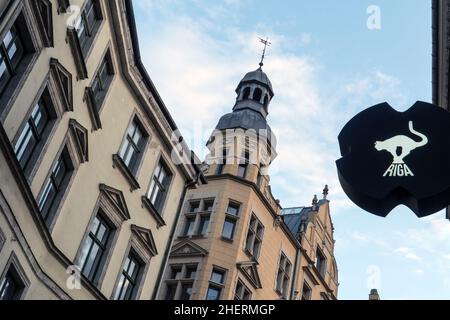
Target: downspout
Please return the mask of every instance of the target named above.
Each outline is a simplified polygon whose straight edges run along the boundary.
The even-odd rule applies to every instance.
[[[299,269],[301,266],[301,256],[302,252],[301,247],[302,238],[304,234],[305,226],[305,222],[301,220],[300,229],[299,227],[300,233],[299,232],[298,242],[299,244],[296,251],[296,255],[294,265],[294,272],[292,280],[291,287],[290,300],[294,300],[296,295],[295,293],[297,290],[298,279],[300,271]]]
[[[295,260],[294,267],[294,274],[292,280],[290,298],[290,300],[294,300],[295,298],[295,293],[297,290],[298,275],[299,273],[298,267],[300,266],[301,253],[301,249],[297,247]]]
[[[166,247],[163,259],[163,262],[159,271],[156,283],[153,292],[151,300],[155,300],[158,296],[160,289],[163,275],[168,261],[170,250],[173,244],[175,232],[181,213],[182,206],[184,202],[187,191],[190,187],[195,186],[198,182],[202,175],[202,171],[199,171],[195,180],[191,180],[186,183],[183,190],[178,206],[175,220],[172,226],[168,243]]]

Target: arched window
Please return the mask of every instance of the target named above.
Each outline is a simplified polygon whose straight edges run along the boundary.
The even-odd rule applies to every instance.
[[[269,101],[269,97],[267,93],[264,98],[264,106],[267,110],[267,108]]]
[[[253,94],[253,100],[260,102],[262,95],[262,90],[258,88],[256,88]]]
[[[246,87],[244,90],[242,98],[242,100],[245,100],[249,98],[250,92],[251,91],[250,87]]]

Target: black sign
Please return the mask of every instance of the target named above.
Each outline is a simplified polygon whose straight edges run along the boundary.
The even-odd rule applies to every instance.
[[[420,218],[434,213],[444,208],[450,204],[450,113],[439,107],[425,102],[416,102],[410,109],[404,112],[395,111],[388,103],[382,103],[369,108],[358,114],[345,125],[338,137],[342,158],[336,161],[339,179],[344,191],[353,202],[363,209],[377,215],[385,217],[393,208],[401,204],[408,206]]]

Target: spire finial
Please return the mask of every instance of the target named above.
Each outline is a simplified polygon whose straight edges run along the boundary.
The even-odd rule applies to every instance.
[[[318,204],[318,200],[317,195],[314,195],[312,202],[312,209],[313,211],[317,211]]]
[[[328,185],[325,185],[324,189],[323,190],[323,199],[326,200],[327,198],[327,197],[329,190]]]
[[[264,65],[264,60],[267,46],[271,46],[271,42],[269,42],[269,38],[263,39],[259,37],[260,42],[264,44],[263,52],[262,53],[261,60],[259,64],[260,68]]]

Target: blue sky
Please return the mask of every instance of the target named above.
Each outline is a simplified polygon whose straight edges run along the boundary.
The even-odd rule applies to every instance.
[[[261,49],[257,36],[269,36],[273,44],[269,49],[264,68],[273,83],[275,95],[270,106],[268,120],[278,138],[278,156],[270,170],[273,194],[280,199],[283,207],[309,205],[314,194],[320,194],[324,184],[330,184],[330,196],[336,243],[335,251],[339,269],[339,299],[367,299],[369,288],[378,287],[382,299],[444,299],[450,297],[450,222],[440,213],[421,220],[405,207],[398,207],[385,219],[370,215],[349,202],[338,183],[334,161],[339,158],[337,135],[345,123],[358,112],[377,103],[386,101],[399,110],[407,110],[416,100],[431,101],[431,2],[422,0],[273,1],[237,0],[208,1],[204,0],[134,0],[143,60],[162,97],[192,148],[203,158],[205,154],[204,144],[221,115],[231,110],[235,99],[234,89],[246,72],[256,69]],[[370,5],[377,5],[381,11],[381,30],[368,30],[366,23],[369,16],[366,11]]]

